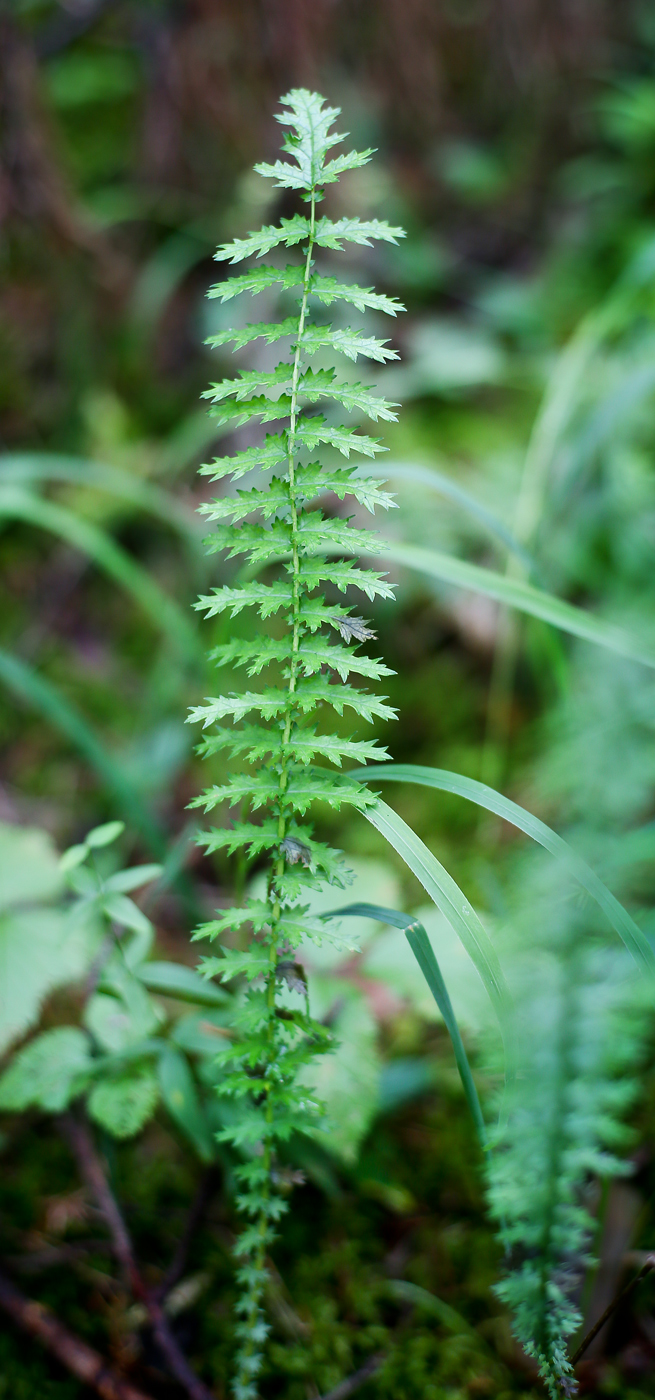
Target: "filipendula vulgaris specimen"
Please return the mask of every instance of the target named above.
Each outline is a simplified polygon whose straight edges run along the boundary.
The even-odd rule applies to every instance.
[[[250,897],[197,931],[197,938],[230,936],[219,957],[204,959],[205,974],[244,981],[248,990],[235,1009],[234,1038],[218,1058],[223,1072],[219,1092],[239,1102],[239,1116],[221,1135],[245,1157],[238,1169],[239,1209],[248,1220],[238,1240],[239,1346],[234,1391],[237,1400],[254,1400],[267,1327],[262,1308],[267,1253],[288,1202],[280,1189],[275,1149],[292,1135],[313,1130],[321,1110],[302,1081],[302,1071],[332,1043],[328,1028],[311,1017],[306,997],[290,1008],[289,985],[300,985],[293,952],[304,940],[337,936],[308,912],[307,895],[328,883],[343,886],[351,881],[338,852],[315,839],[306,817],[315,802],[366,809],[376,798],[364,787],[325,766],[387,758],[378,743],[348,738],[331,731],[325,717],[348,709],[366,722],[394,715],[385,701],[350,684],[351,675],[377,681],[391,671],[358,649],[375,635],[349,603],[328,602],[321,589],[388,598],[393,592],[383,574],[359,568],[348,555],[380,551],[380,537],[324,512],[317,502],[328,493],[340,500],[350,496],[370,511],[391,506],[392,498],[355,465],[336,467],[308,459],[317,447],[349,460],[351,453],[372,457],[381,450],[378,442],[306,408],[322,400],[377,420],[395,420],[394,408],[363,385],[340,381],[334,368],[308,368],[308,358],[320,352],[381,361],[398,358],[386,341],[312,319],[314,308],[336,302],[395,315],[399,302],[316,271],[314,258],[320,248],[341,250],[345,242],[395,241],[404,231],[373,219],[316,217],[324,187],[370,159],[372,150],[327,157],[344,138],[332,130],[339,111],[317,94],[296,89],[281,100],[285,159],[254,168],[281,188],[298,191],[308,210],[218,249],[216,259],[237,263],[283,246],[302,248],[302,258],[287,267],[259,265],[219,283],[207,294],[225,302],[238,295],[276,288],[299,301],[296,313],[280,321],[250,324],[212,337],[211,345],[285,342],[284,358],[270,371],[251,370],[212,386],[206,395],[220,424],[275,423],[278,430],[260,443],[200,469],[214,480],[237,480],[258,470],[260,485],[219,498],[202,509],[217,526],[207,549],[245,557],[249,580],[216,589],[196,604],[210,617],[225,611],[233,618],[249,607],[284,624],[273,634],[231,640],[211,653],[216,666],[244,667],[249,678],[270,670],[271,682],[258,690],[220,696],[193,710],[190,718],[212,729],[200,746],[204,756],[223,750],[230,754],[230,779],[196,800],[207,811],[227,803],[241,809],[241,820],[203,835],[204,848],[269,858],[266,898]],[[257,568],[269,568],[269,582],[250,581]],[[243,952],[231,946],[240,930],[249,940]]]

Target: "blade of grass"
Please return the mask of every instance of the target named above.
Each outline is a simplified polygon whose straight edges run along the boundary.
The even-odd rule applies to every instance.
[[[625,631],[579,608],[525,582],[470,563],[441,552],[390,541],[385,547],[384,558],[437,579],[442,582],[483,594],[495,600],[536,617],[566,632],[597,644],[655,669],[655,651]]]
[[[453,501],[476,519],[491,534],[497,538],[512,552],[520,558],[529,573],[535,569],[534,562],[506,525],[467,491],[446,475],[424,465],[400,462],[385,463],[368,466],[364,474],[391,480],[405,480],[426,486]]]
[[[143,804],[138,791],[116,757],[106,750],[81,714],[49,681],[21,659],[4,650],[0,650],[0,680],[15,697],[41,714],[51,725],[62,733],[85,758],[130,824],[137,827],[154,853],[162,857],[165,852],[164,834]]]
[[[598,904],[640,968],[652,975],[655,971],[655,953],[646,935],[582,857],[571,848],[566,841],[539,819],[509,799],[484,784],[452,772],[420,765],[389,765],[351,770],[349,777],[371,782],[384,781],[412,783],[454,793],[494,813],[522,831],[555,856],[563,859],[578,882]]]
[[[397,813],[379,799],[375,807],[366,809],[363,814],[397,852],[416,876],[420,883],[451,925],[477,969],[494,1007],[504,1036],[507,1032],[510,997],[495,949],[479,918],[456,883],[434,855]],[[370,769],[364,769],[365,776],[370,777]]]
[[[103,530],[58,504],[9,486],[0,488],[0,513],[52,532],[89,557],[133,597],[155,626],[186,659],[197,665],[202,655],[196,634],[186,615],[174,600],[159,587],[144,569]]]
[[[453,1008],[438,962],[426,930],[419,920],[395,910],[367,903],[355,903],[331,911],[321,916],[324,920],[335,917],[364,917],[401,929],[405,934],[445,1023],[450,1036],[460,1078],[482,1148],[487,1151],[486,1131],[479,1100]]]
[[[201,542],[206,529],[194,512],[157,485],[115,466],[94,460],[47,453],[0,453],[0,484],[10,483],[19,486],[34,481],[57,481],[93,488],[116,497],[160,519],[176,531],[204,558]]]

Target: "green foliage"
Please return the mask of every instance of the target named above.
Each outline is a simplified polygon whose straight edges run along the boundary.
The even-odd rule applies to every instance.
[[[591,1176],[602,1180],[627,1170],[615,1153],[630,1140],[620,1120],[635,1095],[636,1085],[631,1075],[644,1041],[644,997],[624,955],[587,944],[578,910],[560,900],[555,927],[552,914],[539,916],[540,901],[533,887],[531,952],[515,955],[516,1028],[520,1073],[507,1090],[488,1174],[490,1204],[505,1249],[506,1275],[496,1291],[511,1309],[515,1333],[529,1355],[535,1358],[552,1398],[576,1388],[566,1343],[582,1321],[577,1299],[589,1256],[595,1223],[585,1206],[585,1186]]]
[[[221,1132],[221,1140],[255,1153],[238,1171],[241,1209],[249,1221],[238,1242],[240,1296],[238,1334],[241,1343],[235,1385],[237,1400],[254,1398],[267,1326],[262,1312],[266,1254],[288,1202],[275,1188],[275,1151],[294,1134],[310,1134],[319,1119],[321,1103],[301,1087],[314,1059],[332,1046],[331,1032],[311,1015],[302,992],[283,996],[279,968],[300,943],[339,937],[310,915],[306,897],[327,882],[344,886],[350,877],[335,853],[318,848],[311,827],[300,820],[317,803],[363,810],[375,803],[362,784],[333,777],[324,762],[337,766],[366,754],[370,760],[383,760],[387,753],[376,744],[329,731],[330,712],[341,715],[346,706],[364,721],[393,714],[385,702],[350,685],[352,675],[378,680],[392,672],[358,650],[374,633],[352,611],[311,595],[324,584],[360,590],[369,598],[392,593],[382,578],[347,561],[326,565],[315,557],[328,550],[349,554],[379,548],[377,537],[310,505],[321,494],[335,489],[341,500],[350,494],[370,511],[393,503],[379,487],[356,476],[354,466],[336,471],[316,462],[304,466],[301,455],[321,445],[342,454],[376,455],[378,442],[307,409],[323,398],[376,420],[395,421],[394,408],[364,386],[340,381],[333,368],[306,369],[304,355],[322,350],[387,359],[382,343],[310,321],[312,304],[341,303],[396,315],[398,302],[315,271],[314,250],[383,239],[394,243],[403,231],[372,220],[316,218],[316,207],[326,185],[369,160],[370,151],[327,160],[327,150],[344,138],[330,132],[337,113],[316,94],[299,89],[284,97],[279,121],[291,128],[282,145],[291,160],[255,167],[282,187],[302,191],[310,210],[219,248],[216,259],[233,262],[303,243],[303,262],[284,269],[260,266],[228,278],[208,293],[224,302],[240,294],[275,288],[298,297],[298,314],[269,327],[261,323],[212,338],[212,343],[290,340],[292,359],[282,358],[274,369],[247,371],[206,391],[220,423],[287,421],[283,432],[205,469],[215,479],[273,467],[271,484],[219,499],[203,509],[211,521],[229,520],[208,541],[208,549],[243,556],[250,567],[284,561],[281,581],[221,588],[198,603],[209,614],[255,607],[262,618],[281,614],[286,634],[222,644],[211,656],[217,666],[244,666],[251,677],[274,668],[281,679],[261,690],[219,697],[193,709],[189,718],[208,727],[232,719],[200,745],[204,756],[225,749],[246,765],[196,800],[207,812],[224,804],[263,813],[262,826],[241,821],[233,831],[209,831],[204,846],[267,850],[270,862],[266,898],[249,900],[198,930],[197,937],[237,936],[250,927],[253,940],[243,949],[223,944],[220,958],[204,959],[203,970],[229,981],[240,975],[249,989],[234,1011],[236,1038],[217,1058],[224,1072],[219,1091],[241,1104],[241,1115]],[[350,1072],[336,1056],[318,1079]],[[362,1095],[362,1084],[352,1084],[353,1103]]]

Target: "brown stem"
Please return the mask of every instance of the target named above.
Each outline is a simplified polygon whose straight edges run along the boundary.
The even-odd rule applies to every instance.
[[[212,1394],[192,1369],[177,1342],[159,1300],[146,1286],[137,1264],[130,1236],[118,1205],[106,1177],[91,1134],[87,1126],[69,1113],[59,1119],[61,1130],[77,1160],[81,1175],[92,1193],[109,1229],[114,1253],[133,1294],[146,1308],[156,1341],[172,1372],[192,1400],[213,1400]]]
[[[586,1335],[570,1358],[572,1366],[576,1364],[605,1324],[623,1301],[635,1290],[638,1285],[655,1267],[655,1255],[650,1255],[636,1276],[618,1293]]]
[[[186,1267],[189,1251],[193,1238],[201,1224],[220,1179],[220,1169],[213,1164],[203,1174],[195,1196],[191,1204],[181,1237],[171,1260],[170,1264],[158,1286],[153,1291],[153,1295],[158,1301],[162,1302],[182,1276]]]
[[[386,1358],[383,1353],[377,1353],[368,1358],[360,1369],[344,1380],[326,1395],[321,1400],[345,1400],[376,1373],[381,1367]]]
[[[105,1400],[151,1400],[148,1396],[125,1380],[105,1362],[103,1357],[63,1325],[43,1304],[25,1297],[10,1281],[0,1274],[0,1306],[24,1332],[35,1338],[65,1367],[82,1383],[94,1389]]]

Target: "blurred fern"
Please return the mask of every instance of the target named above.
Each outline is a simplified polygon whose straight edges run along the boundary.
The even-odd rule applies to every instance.
[[[639,981],[624,951],[611,950],[594,940],[588,910],[553,888],[552,874],[544,890],[542,872],[538,881],[522,879],[522,907],[530,908],[529,927],[521,928],[522,951],[513,944],[516,1042],[521,1074],[507,1087],[495,1149],[488,1162],[489,1200],[505,1250],[506,1274],[496,1290],[511,1309],[515,1334],[527,1353],[535,1359],[551,1396],[573,1393],[576,1387],[568,1352],[568,1340],[582,1322],[579,1300],[595,1226],[585,1202],[591,1179],[606,1179],[628,1170],[615,1152],[631,1140],[621,1118],[636,1093],[635,1066],[644,1039],[645,1021]]]

